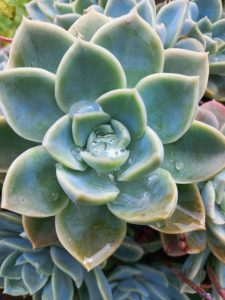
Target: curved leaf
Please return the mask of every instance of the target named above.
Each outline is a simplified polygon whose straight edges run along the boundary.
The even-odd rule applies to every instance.
[[[48,279],[48,276],[43,274],[40,274],[32,265],[28,264],[27,264],[23,266],[22,271],[22,278],[25,285],[29,291],[29,292],[31,295],[40,290],[46,283]]]
[[[202,181],[214,176],[217,173],[224,169],[225,165],[225,138],[220,132],[212,127],[198,121],[194,121],[192,127],[188,130],[184,136],[174,143],[170,144],[164,145],[165,158],[162,167],[166,169],[170,172],[177,183],[190,183]]]
[[[116,18],[129,13],[129,12],[136,4],[135,0],[108,0],[106,5],[104,13],[108,16],[113,17],[111,18]]]
[[[207,90],[206,92],[206,96],[210,98],[213,98],[219,101],[224,102],[225,102],[225,76],[217,75],[210,75],[209,77]]]
[[[137,139],[141,137],[144,133],[146,128],[147,122],[147,117],[145,107],[142,99],[135,89],[120,89],[113,91],[109,92],[98,98],[96,102],[100,105],[105,112],[109,113],[112,118],[115,119],[125,125],[131,135],[132,139]]]
[[[193,185],[178,185],[178,202],[176,208],[174,212],[170,218],[162,222],[158,222],[150,227],[153,228],[161,232],[171,234],[176,234],[183,233],[191,231],[205,229],[205,214],[204,205],[202,201],[201,196],[197,187],[198,186],[191,184]]]
[[[154,31],[135,11],[125,16],[117,19],[103,26],[96,32],[91,41],[109,50],[120,62],[125,72],[129,87],[133,87],[139,80],[148,75],[154,73],[161,72],[163,67],[164,60],[163,47],[159,38],[155,31]]]
[[[52,273],[51,281],[53,293],[53,299],[55,300],[59,300],[64,299],[73,300],[74,292],[74,288],[72,279],[70,277],[55,266],[54,267]]]
[[[158,221],[164,220],[170,217],[176,208],[177,200],[177,190],[176,185],[171,176],[166,170],[158,169],[148,176],[135,181],[118,183],[120,193],[112,203],[107,204],[111,212],[119,218],[133,224],[146,225]]]
[[[213,113],[216,117],[219,122],[219,127],[222,127],[225,121],[225,108],[223,104],[216,102],[218,101],[213,100],[208,102],[206,102],[200,107],[208,111]]]
[[[113,300],[112,291],[108,281],[106,277],[103,272],[99,268],[95,268],[94,271],[94,273],[97,285],[101,293],[103,300]]]
[[[186,18],[188,10],[188,1],[186,0],[176,0],[178,1],[173,1],[168,3],[168,4],[163,6],[160,10],[157,15],[157,22],[158,24],[162,23],[165,25],[166,29],[166,39],[165,46],[166,48],[173,47],[177,40],[181,32],[185,18]]]
[[[0,272],[0,276],[5,278],[16,279],[20,279],[21,277],[22,266],[20,265],[16,265],[16,262],[20,254],[19,252],[13,252],[7,256],[1,264]]]
[[[75,145],[72,134],[72,121],[69,115],[65,115],[53,124],[50,128],[46,133],[43,140],[43,146],[52,157],[57,161],[61,163],[67,167],[75,170],[79,170],[83,171],[87,168],[86,164],[83,162],[79,154],[80,148]]]
[[[126,181],[135,180],[148,173],[155,170],[162,163],[164,155],[163,147],[160,140],[153,130],[146,126],[145,134],[139,139],[130,143],[128,149],[130,153],[127,163],[118,170],[118,181]]]
[[[62,116],[62,113],[56,105],[54,93],[55,77],[53,74],[41,69],[27,68],[19,68],[15,69],[11,69],[1,72],[0,77],[0,91],[1,95],[0,100],[0,105],[6,119],[10,126],[16,133],[24,138],[32,141],[41,142],[47,129],[60,117]]]
[[[185,38],[180,40],[176,43],[175,48],[179,48],[181,49],[193,51],[200,52],[205,52],[204,46],[203,46],[201,42],[196,39],[192,38]]]
[[[22,279],[18,280],[5,278],[4,283],[4,293],[7,294],[14,296],[19,296],[28,294],[29,292],[24,283]]]
[[[68,51],[64,56],[57,71],[56,82],[56,99],[59,106],[64,112],[68,112],[73,104],[79,101],[85,100],[88,101],[94,101],[101,95],[111,90],[126,87],[126,79],[122,67],[114,56],[103,48],[93,44],[83,41],[79,39]]]
[[[17,31],[12,44],[8,65],[9,68],[22,67],[31,67],[42,68],[54,73],[55,73],[61,60],[63,56],[67,50],[74,42],[75,38],[63,29],[57,26],[37,21],[33,21],[26,18],[23,18],[22,24]],[[54,48],[54,55],[51,54]]]
[[[37,271],[38,273],[46,275],[51,275],[52,269],[53,264],[49,253],[49,249],[46,249],[45,247],[45,249],[38,251],[27,252],[23,253],[23,258],[24,258],[26,263],[30,263]]]
[[[159,136],[163,144],[171,143],[179,139],[190,127],[194,118],[198,106],[199,96],[199,84],[198,77],[192,77],[177,74],[161,73],[148,76],[141,80],[136,87],[144,101],[147,112],[147,119],[148,126],[154,130]]]
[[[128,236],[127,235],[123,242],[118,249],[113,255],[116,258],[124,262],[134,262],[138,261],[143,257],[144,253],[144,251],[142,247],[131,238]]]
[[[23,216],[23,226],[26,234],[32,245],[34,249],[37,248],[46,247],[50,245],[54,244],[58,242],[58,240],[55,229],[55,219],[54,217],[44,218],[35,218],[31,217]]]
[[[36,143],[31,142],[24,139],[15,134],[15,132],[10,128],[5,119],[3,116],[0,116],[0,142],[1,146],[0,151],[0,172],[5,173],[3,172],[7,172],[8,169],[11,164],[16,158],[17,157],[26,150],[32,147],[36,146]]]
[[[105,203],[114,200],[117,195],[118,195],[119,191],[118,189],[108,176],[103,174],[99,174],[94,171],[89,169],[83,172],[78,172],[70,170],[66,168],[61,165],[57,165],[56,172],[59,183],[64,191],[72,201],[76,203],[77,201],[88,204],[97,205]]]
[[[224,264],[225,264],[225,245],[222,243],[221,242],[210,229],[207,229],[207,240],[208,246],[211,251],[216,258]]]
[[[73,24],[69,29],[68,32],[74,36],[77,37],[77,35],[81,35],[84,40],[89,41],[98,29],[110,21],[110,18],[109,18],[102,14],[95,11],[96,10],[91,10],[90,12],[85,14],[82,16],[75,22]]]
[[[37,146],[26,151],[15,160],[8,171],[4,184],[2,195],[2,208],[4,208],[24,215],[36,217],[46,217],[55,215],[67,205],[68,200],[57,181],[55,174],[55,163],[43,148],[42,146]]]
[[[54,18],[54,24],[55,24],[69,31],[69,29],[80,16],[79,14],[73,13],[68,13],[66,14],[60,15],[56,15]],[[70,32],[68,33],[70,33],[76,37],[76,35],[75,35]]]
[[[147,22],[153,27],[155,26],[155,20],[156,16],[153,4],[148,0],[141,0],[136,6],[134,9],[136,9],[139,15]]]
[[[84,206],[70,202],[70,203],[56,218],[56,229],[60,241],[67,251],[79,261],[88,271],[100,264],[112,254],[120,245],[126,233],[126,223],[118,219],[108,210],[106,206]]]
[[[219,129],[219,124],[218,120],[214,114],[210,111],[207,110],[201,107],[203,107],[203,104],[202,106],[198,108],[195,120],[202,122],[211,126],[217,129]]]
[[[205,92],[207,85],[209,72],[208,53],[197,52],[181,49],[167,49],[165,52],[165,57],[164,72],[171,73],[176,73],[189,76],[199,76],[199,83],[200,93],[199,98],[202,98]]]
[[[197,4],[199,13],[198,15],[198,19],[200,19],[206,16],[213,22],[217,21],[222,15],[223,8],[222,7],[222,2],[219,0],[195,0],[193,1]]]

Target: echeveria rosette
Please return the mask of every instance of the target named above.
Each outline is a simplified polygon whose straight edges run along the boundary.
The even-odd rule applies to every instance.
[[[56,217],[56,227],[58,238],[65,248],[88,269],[95,267],[112,254],[120,245],[125,235],[127,222],[162,227],[159,223],[165,221],[175,213],[176,220],[177,190],[176,183],[190,184],[190,191],[179,192],[196,194],[194,183],[212,176],[224,167],[224,151],[225,143],[223,135],[209,126],[193,121],[202,90],[207,81],[208,71],[207,53],[193,55],[193,61],[188,51],[180,51],[180,56],[189,61],[182,70],[162,74],[165,56],[161,42],[154,30],[135,12],[111,21],[96,31],[89,42],[76,38],[58,26],[24,19],[13,41],[7,70],[0,73],[1,108],[9,125],[22,138],[43,144],[29,149],[17,158],[9,168],[3,187],[3,207],[29,217],[38,218]],[[192,197],[188,207],[190,211],[203,208],[198,196]],[[180,231],[191,230],[183,226],[183,218],[179,218]],[[204,218],[201,222],[195,224],[194,229],[204,228]],[[201,68],[193,68],[197,59],[201,61]],[[209,151],[205,151],[209,141],[213,145]],[[183,208],[181,209],[187,217],[191,213]],[[51,55],[53,47],[58,51]],[[193,143],[198,145],[193,152]],[[203,75],[201,69],[207,70]]]
[[[112,299],[110,287],[102,271],[98,268],[93,271],[88,273],[56,240],[54,245],[34,249],[24,233],[21,216],[15,214],[10,212],[0,211],[0,286],[4,293],[14,296],[23,296],[32,295],[33,300],[46,299],[56,300],[64,298],[69,300],[78,299],[107,299]],[[48,230],[53,231],[54,223],[52,219],[48,219],[48,225],[44,222],[39,222],[39,230],[42,225],[45,229],[45,235],[49,234]]]

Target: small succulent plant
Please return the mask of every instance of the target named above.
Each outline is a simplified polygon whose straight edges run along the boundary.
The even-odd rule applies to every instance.
[[[94,299],[98,300],[102,299],[112,299],[111,292],[108,282],[103,273],[99,268],[89,273],[64,249],[58,243],[49,247],[33,249],[31,244],[24,235],[21,217],[13,213],[0,211],[0,287],[4,289],[4,293],[15,296],[27,295],[31,294],[34,300],[43,299],[49,300],[66,299],[70,300],[77,299]]]
[[[207,54],[180,49],[164,49],[156,31],[134,10],[126,15],[105,21],[96,27],[88,27],[82,36],[77,35],[77,31],[67,31],[55,25],[24,19],[15,36],[11,48],[7,70],[0,72],[0,103],[3,114],[0,137],[5,140],[1,155],[2,159],[1,172],[7,172],[3,187],[2,207],[21,214],[29,220],[29,225],[24,229],[28,232],[36,218],[46,218],[56,215],[56,229],[59,240],[70,253],[89,270],[98,265],[111,255],[120,245],[126,233],[126,223],[151,226],[164,233],[181,233],[205,228],[204,207],[195,183],[210,178],[223,169],[225,164],[225,138],[218,130],[194,120],[199,101],[206,89],[208,76],[208,63]],[[91,11],[78,19],[89,17]],[[31,148],[18,157],[26,148]],[[212,147],[207,150],[209,142]]]

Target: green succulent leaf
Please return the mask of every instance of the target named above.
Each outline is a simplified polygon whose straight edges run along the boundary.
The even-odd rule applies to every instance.
[[[143,257],[144,253],[144,251],[142,247],[131,238],[128,235],[124,240],[120,247],[119,246],[118,250],[112,255],[116,258],[124,262],[134,262],[138,261]]]
[[[185,38],[180,40],[176,43],[175,48],[179,48],[181,49],[193,51],[200,52],[204,52],[205,50],[205,49],[201,42],[196,39],[192,38]]]
[[[133,224],[146,225],[158,221],[164,220],[170,217],[176,208],[177,200],[177,190],[176,185],[171,176],[166,170],[158,169],[148,176],[135,181],[118,183],[120,193],[112,203],[107,204],[112,213],[119,218]]]
[[[225,244],[220,242],[222,241],[216,237],[215,233],[214,235],[215,231],[213,233],[208,227],[207,232],[207,240],[208,246],[211,251],[216,258],[224,264],[225,264]]]
[[[70,254],[60,247],[52,246],[50,250],[51,256],[52,259],[54,263],[58,268],[69,276],[75,281],[77,288],[80,288],[83,281],[83,271],[80,265]]]
[[[3,230],[9,233],[10,232],[15,232],[19,234],[20,233],[23,231],[22,221],[21,220],[21,216],[15,214],[10,212],[0,211],[0,226],[1,230]]]
[[[177,185],[178,189],[178,202],[175,210],[171,217],[166,220],[162,222],[158,222],[150,227],[162,232],[172,234],[178,234],[196,230],[200,230],[205,229],[205,214],[204,205],[202,201],[201,196],[198,189],[196,185],[192,184],[188,185]]]
[[[109,52],[103,48],[85,41],[79,39],[67,52],[64,56],[57,71],[56,82],[56,99],[59,106],[64,112],[68,112],[73,104],[79,101],[85,100],[88,101],[94,101],[101,95],[111,90],[126,87],[126,79],[122,67],[115,57]]]
[[[222,6],[222,2],[219,0],[195,0],[193,1],[197,4],[199,13],[198,15],[198,19],[200,19],[206,16],[208,17],[210,21],[214,22],[221,18],[223,9]]]
[[[25,285],[29,291],[29,292],[31,295],[40,290],[46,283],[48,279],[48,276],[44,274],[40,274],[32,265],[28,264],[27,264],[23,266],[22,271],[22,278]]]
[[[225,246],[225,224],[221,225],[222,224],[217,224],[213,223],[209,220],[207,220],[207,225],[210,230],[210,231],[214,236],[220,243],[221,244]]]
[[[22,252],[32,251],[32,247],[31,243],[27,240],[26,239],[22,239],[19,237],[8,237],[0,241],[1,248],[3,245],[3,250],[5,246],[6,247],[12,249],[13,251],[17,251]]]
[[[2,262],[0,270],[0,276],[3,277],[13,279],[19,279],[21,278],[21,274],[22,266],[20,265],[16,265],[16,262],[20,253],[18,252],[14,252],[10,254],[9,254],[3,262]]]
[[[63,56],[67,50],[74,42],[75,38],[63,29],[57,26],[52,25],[37,21],[32,21],[26,18],[24,18],[21,25],[17,31],[12,44],[8,65],[9,68],[22,67],[31,67],[42,68],[47,70],[53,73],[55,73],[61,60]],[[54,55],[51,54],[54,48]],[[27,87],[30,85],[28,83]]]
[[[198,121],[194,121],[191,127],[179,140],[174,143],[164,145],[164,150],[165,158],[162,167],[166,169],[170,172],[177,183],[191,183],[205,180],[213,176],[223,170],[225,166],[225,138],[220,132],[212,127]],[[195,151],[193,151],[193,145],[195,145]]]
[[[101,293],[103,300],[113,300],[112,291],[111,289],[108,281],[104,275],[104,273],[99,268],[95,268],[94,271],[94,273],[96,280],[97,285]]]
[[[224,41],[225,39],[224,29],[225,27],[225,22],[224,18],[218,21],[213,24],[212,25],[211,32],[212,30],[212,37],[214,38],[218,38]]]
[[[190,127],[194,118],[198,106],[199,96],[199,81],[198,77],[193,77],[176,74],[162,73],[148,76],[141,80],[136,87],[140,94],[145,104],[148,120],[147,119],[148,126],[156,132],[164,144],[171,143],[179,139]]]
[[[49,252],[49,250],[45,248],[45,249],[38,251],[27,252],[23,253],[23,258],[25,259],[25,263],[29,263],[41,274],[47,275],[50,276],[52,271],[52,266],[53,266],[51,258]]]
[[[125,72],[129,87],[134,87],[140,79],[150,74],[161,72],[163,68],[164,58],[163,47],[157,34],[135,11],[127,15],[117,19],[101,27],[95,34],[91,40],[92,42],[105,48],[111,52],[120,62]]]
[[[137,4],[135,8],[140,16],[153,27],[155,26],[155,22],[156,16],[154,6],[151,2],[152,1],[147,0],[143,0],[138,3]]]
[[[76,37],[80,35],[87,41],[89,41],[98,29],[110,21],[110,18],[102,14],[97,12],[93,10],[88,13],[87,13],[82,16],[69,28],[68,32],[74,36]]]
[[[87,165],[83,162],[79,154],[80,150],[74,143],[72,132],[72,120],[69,115],[65,115],[54,123],[48,130],[45,135],[42,143],[44,147],[51,156],[57,161],[69,168],[82,171],[86,169]]]
[[[54,217],[42,218],[35,218],[31,217],[23,216],[23,226],[26,234],[34,249],[37,248],[46,247],[53,244],[58,242],[58,240],[55,229],[55,219]]]
[[[90,169],[83,172],[73,171],[64,167],[61,165],[57,165],[56,172],[59,183],[64,191],[72,201],[77,202],[77,201],[88,204],[97,205],[105,203],[114,200],[118,194],[119,190],[106,174],[99,174],[94,171]]]
[[[164,154],[163,147],[161,142],[159,138],[151,128],[147,127],[146,128],[145,134],[139,139],[131,142],[128,148],[129,152],[129,158],[127,163],[118,170],[118,181],[129,181],[138,179],[140,176],[145,175],[149,173],[159,167],[163,160]]]
[[[218,120],[214,114],[210,111],[207,110],[201,107],[203,107],[202,105],[200,108],[199,106],[196,116],[195,120],[202,122],[211,126],[217,129],[219,129],[219,124]]]
[[[0,90],[1,96],[0,101],[0,105],[6,119],[11,128],[20,136],[31,141],[41,142],[47,129],[60,117],[62,116],[62,112],[59,109],[56,104],[54,95],[55,77],[53,74],[41,69],[27,68],[19,68],[15,69],[11,69],[1,72],[0,77]],[[37,91],[42,91],[38,93]]]
[[[89,7],[89,6],[93,4],[93,0],[76,0],[73,7],[74,7],[74,10],[76,13],[83,14],[85,9]]]
[[[119,247],[126,233],[126,223],[117,218],[108,210],[106,206],[84,206],[70,202],[68,206],[60,213],[56,217],[56,229],[60,241],[67,251],[79,261],[88,271],[90,270],[104,261]]]
[[[54,18],[54,24],[55,24],[69,31],[70,28],[74,23],[80,16],[79,14],[73,13],[67,13],[69,14],[60,15],[56,15]],[[76,37],[72,32],[68,32],[71,34]]]
[[[0,151],[0,172],[7,172],[8,169],[11,164],[16,158],[17,157],[26,150],[32,147],[36,146],[36,143],[31,142],[24,139],[15,134],[15,132],[10,128],[5,119],[3,116],[0,116],[0,142],[1,146]]]
[[[219,127],[222,127],[224,123],[225,119],[225,109],[224,105],[214,100],[207,102],[200,107],[214,114],[216,117],[219,123]]]
[[[210,98],[214,98],[219,101],[224,102],[225,102],[225,81],[225,76],[217,75],[210,75],[209,77],[207,90],[206,92],[206,96]]]
[[[199,76],[199,83],[200,93],[199,98],[202,98],[205,92],[207,86],[209,71],[208,54],[200,52],[195,52],[183,49],[167,49],[165,52],[165,57],[164,72],[171,73],[176,73],[189,76]]]
[[[129,12],[136,4],[135,0],[108,0],[106,5],[104,13],[108,16],[115,18],[122,16],[129,13]]]
[[[157,15],[157,22],[158,24],[162,23],[165,25],[166,29],[166,35],[165,48],[173,47],[175,44],[181,32],[188,10],[188,3],[190,3],[186,0],[176,0],[178,1],[173,1],[163,6],[160,10]]]
[[[7,294],[14,296],[19,296],[28,294],[29,292],[24,283],[22,279],[16,280],[18,279],[13,279],[5,278],[4,283],[4,293]]]
[[[58,268],[55,265],[53,268],[51,280],[53,293],[53,299],[56,300],[60,300],[64,298],[64,299],[73,300],[74,292],[73,282],[71,278]]]
[[[26,2],[25,7],[28,14],[31,19],[36,20],[37,20],[50,23],[52,22],[54,12],[50,13],[51,14],[47,13],[46,15],[46,7],[44,11],[43,12],[43,7],[39,7],[41,6],[37,4],[41,3],[39,1],[39,3],[35,0],[34,0],[27,3]]]
[[[135,89],[117,89],[119,90],[112,91],[105,94],[96,100],[96,101],[102,108],[105,112],[110,114],[112,118],[117,120],[124,124],[128,130],[130,134],[132,139],[137,139],[141,137],[144,133],[146,128],[147,122],[147,117],[145,107],[141,97]]]
[[[67,205],[68,201],[59,184],[55,175],[55,163],[44,149],[42,146],[37,146],[26,151],[15,160],[8,171],[4,184],[2,195],[2,207],[24,215],[36,217],[46,217],[53,216],[63,209]]]

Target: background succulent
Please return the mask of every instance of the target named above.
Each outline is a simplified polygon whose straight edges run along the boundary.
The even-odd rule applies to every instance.
[[[58,243],[49,247],[34,249],[24,234],[21,217],[13,213],[2,211],[0,213],[0,276],[1,288],[4,289],[4,293],[15,296],[31,294],[34,300],[43,299],[53,300],[65,298],[66,299],[112,299],[111,291],[103,272],[98,268],[91,272],[85,271],[81,265],[64,249]]]

